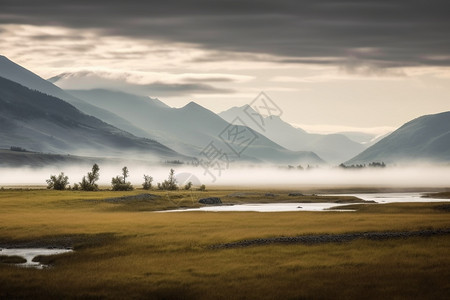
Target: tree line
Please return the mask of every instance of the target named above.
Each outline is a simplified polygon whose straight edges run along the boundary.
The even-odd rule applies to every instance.
[[[365,164],[358,164],[346,165],[342,163],[338,166],[341,168],[346,169],[360,169],[368,167],[369,168],[385,168],[386,166],[387,165],[383,162],[372,162],[367,165]]]
[[[91,191],[95,191],[100,190],[96,182],[99,180],[100,174],[100,169],[98,165],[94,164],[90,172],[83,176],[79,183],[74,183],[72,187],[69,184],[69,177],[62,172],[58,175],[51,175],[49,179],[46,180],[47,185],[47,189],[61,190],[72,189],[70,190]],[[145,174],[143,176],[144,181],[142,184],[142,189],[149,190],[156,188],[160,190],[177,190],[182,188],[186,190],[192,189],[193,183],[188,181],[184,186],[180,187],[175,177],[175,169],[170,169],[168,178],[155,186],[153,184],[153,177]],[[129,176],[129,170],[125,165],[122,169],[122,174],[114,177],[111,180],[111,189],[114,191],[130,191],[134,189],[133,185],[127,179]],[[204,184],[199,187],[199,191],[204,191],[206,188]]]

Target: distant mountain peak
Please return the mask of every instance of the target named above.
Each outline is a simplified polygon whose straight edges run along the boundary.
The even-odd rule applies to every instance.
[[[263,115],[248,104],[246,104],[242,106],[235,106],[219,114],[224,116],[229,114],[234,116],[245,117],[255,118],[259,119],[262,118],[266,121],[277,122],[281,122],[285,123],[281,118],[280,116],[274,115]]]
[[[92,77],[96,75],[96,73],[92,71],[86,70],[85,71],[71,72],[64,72],[47,79],[47,81],[51,82],[52,83],[57,83],[58,81],[62,81],[66,79],[77,78],[88,77]]]
[[[0,55],[0,62],[2,63],[6,63],[15,65],[19,66],[7,57],[3,55]]]
[[[297,128],[282,119],[282,116],[276,115],[264,115],[265,110],[258,111],[258,107],[247,104],[239,107],[235,106],[219,114],[226,121],[231,122],[234,118],[239,117],[244,121],[247,126],[260,133],[287,149],[295,151],[312,151],[317,154],[322,158],[329,162],[334,163],[345,161],[359,153],[364,149],[364,146],[356,142],[352,141],[343,135],[327,135],[311,134],[300,128]]]
[[[12,81],[19,83],[29,88],[41,91],[54,96],[61,96],[57,94],[63,91],[59,89],[59,88],[50,84],[45,80],[40,77],[34,73],[21,66],[4,56],[0,56],[0,76]]]
[[[263,114],[257,110],[253,107],[248,104],[246,104],[240,107],[238,106],[233,107],[227,111],[233,112],[233,111],[248,115],[255,116],[259,116],[265,119],[275,120],[278,121],[282,121],[281,116],[277,115],[271,115]]]
[[[62,73],[60,74],[47,79],[47,81],[48,81],[54,84],[66,76],[66,73]]]
[[[183,107],[183,108],[190,109],[200,109],[198,108],[205,109],[202,106],[193,101],[190,101],[190,102]]]

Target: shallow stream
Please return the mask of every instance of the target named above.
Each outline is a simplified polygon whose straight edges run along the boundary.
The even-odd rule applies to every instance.
[[[159,212],[191,212],[195,211],[214,212],[236,212],[240,211],[267,212],[280,212],[303,211],[321,211],[352,211],[354,210],[339,209],[339,208],[330,210],[329,208],[349,205],[354,203],[345,203],[341,204],[333,203],[266,203],[262,204],[246,204],[209,206],[205,206],[198,208],[181,209],[162,211]],[[411,202],[449,202],[450,199],[426,198],[421,197],[426,193],[363,193],[359,194],[336,194],[340,196],[353,196],[366,201],[375,201],[375,204],[396,203],[400,202],[404,203]],[[323,195],[327,197],[332,195]]]
[[[0,256],[17,256],[22,257],[27,260],[25,263],[17,264],[17,266],[35,268],[42,269],[48,266],[43,264],[39,262],[33,261],[34,258],[38,256],[47,256],[71,252],[74,250],[68,249],[58,249],[36,248],[2,248],[0,251]]]

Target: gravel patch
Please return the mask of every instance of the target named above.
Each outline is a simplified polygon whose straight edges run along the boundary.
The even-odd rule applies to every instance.
[[[435,206],[434,209],[444,211],[446,212],[450,212],[450,204],[443,204],[441,205]]]
[[[304,196],[304,194],[300,192],[292,192],[287,195],[293,197]]]
[[[366,232],[354,233],[332,234],[305,235],[301,236],[287,237],[283,236],[279,237],[246,240],[230,243],[220,244],[211,246],[211,248],[216,249],[243,248],[243,247],[258,246],[273,244],[298,244],[311,245],[327,243],[341,243],[353,241],[358,239],[381,240],[417,237],[427,237],[439,235],[446,235],[450,234],[450,228],[444,229],[427,230],[411,231],[385,232]]]
[[[198,200],[198,203],[209,205],[221,205],[222,203],[221,199],[218,197],[209,197],[207,198],[203,198]]]
[[[112,198],[108,198],[104,199],[105,202],[112,203],[121,203],[133,201],[149,201],[161,198],[161,196],[153,194],[148,193],[144,193],[144,194],[133,195],[129,196],[125,196]]]

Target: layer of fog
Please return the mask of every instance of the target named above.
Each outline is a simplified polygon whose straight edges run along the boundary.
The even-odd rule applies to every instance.
[[[314,186],[323,187],[356,187],[360,186],[383,187],[450,187],[450,166],[436,167],[429,166],[409,167],[368,168],[355,170],[346,170],[339,168],[323,168],[304,170],[270,167],[232,167],[220,171],[213,168],[207,169],[184,165],[150,167],[142,165],[131,165],[127,165],[129,172],[128,180],[136,187],[141,187],[144,174],[152,176],[155,184],[168,178],[170,167],[174,169],[180,184],[191,181],[196,185],[203,184],[207,186],[236,186],[275,187],[279,186],[308,187]],[[0,186],[31,185],[46,185],[45,180],[52,175],[56,175],[63,171],[68,177],[71,185],[80,181],[85,174],[90,170],[91,166],[70,166],[65,167],[52,167],[35,169],[31,168],[0,168]],[[100,177],[98,184],[104,186],[110,185],[111,178],[121,174],[122,165],[100,165]]]

